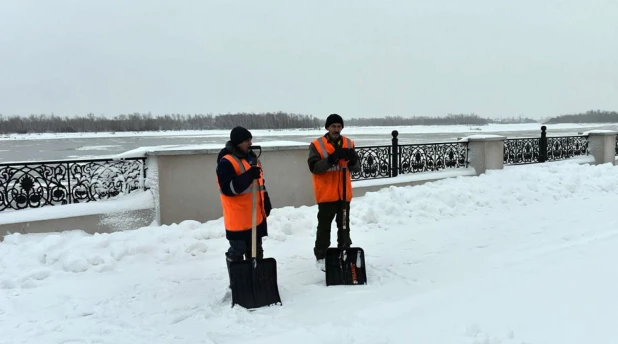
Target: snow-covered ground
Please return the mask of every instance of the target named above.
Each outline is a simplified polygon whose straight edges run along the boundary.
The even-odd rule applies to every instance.
[[[39,235],[9,235],[0,245],[0,343],[355,343],[489,343],[493,344],[550,343],[615,343],[618,339],[618,296],[618,272],[615,267],[618,256],[618,220],[615,209],[618,199],[618,167],[564,163],[518,166],[476,177],[457,177],[413,187],[389,187],[353,200],[351,215],[352,240],[365,250],[369,285],[325,287],[324,275],[315,268],[312,254],[317,207],[274,209],[269,219],[270,235],[264,243],[266,256],[277,258],[279,288],[284,306],[261,308],[252,313],[224,301],[227,279],[223,253],[227,246],[221,219],[205,223],[190,221],[170,226],[150,227],[104,235],[87,235],[78,231]]]

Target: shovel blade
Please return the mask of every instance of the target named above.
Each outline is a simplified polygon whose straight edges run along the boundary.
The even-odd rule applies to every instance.
[[[276,260],[273,258],[255,259],[255,267],[253,259],[234,262],[230,263],[230,278],[232,294],[232,306],[238,305],[248,309],[252,309],[271,305],[282,304],[279,293],[277,279]]]
[[[350,247],[348,248],[328,248],[326,251],[325,263],[326,273],[326,286],[337,285],[362,285],[367,284],[367,277],[364,250],[359,247]]]

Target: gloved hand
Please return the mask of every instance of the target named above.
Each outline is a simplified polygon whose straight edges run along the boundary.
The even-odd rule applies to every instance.
[[[342,158],[344,153],[344,149],[336,149],[334,153],[328,156],[328,158],[327,158],[330,164],[335,164]]]
[[[343,150],[345,151],[344,155],[344,159],[348,161],[351,161],[355,159],[356,157],[354,148],[347,148]]]
[[[245,173],[248,173],[250,175],[252,179],[259,179],[261,170],[258,166],[251,166],[251,168]]]

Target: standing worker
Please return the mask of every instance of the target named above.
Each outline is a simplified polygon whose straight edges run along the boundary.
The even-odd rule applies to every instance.
[[[226,232],[226,237],[230,246],[226,254],[227,269],[229,274],[230,262],[251,259],[252,201],[252,184],[254,180],[258,181],[256,228],[257,233],[256,248],[256,259],[263,259],[262,237],[267,236],[267,218],[270,214],[272,207],[268,193],[265,188],[261,165],[254,152],[250,150],[252,135],[248,129],[238,126],[231,130],[230,139],[218,155],[216,172],[223,212],[224,224]],[[256,165],[252,166],[253,161]]]
[[[340,134],[344,126],[342,117],[337,114],[330,114],[326,120],[325,127],[328,132],[323,136],[311,142],[309,150],[308,165],[312,175],[315,199],[318,205],[318,221],[314,252],[318,268],[325,271],[325,260],[326,250],[330,245],[331,222],[336,218],[338,248],[348,248],[352,243],[349,230],[349,216],[346,217],[346,225],[344,230],[341,217],[344,205],[348,214],[349,214],[352,195],[351,173],[360,171],[360,161],[354,147],[353,141]],[[347,167],[345,178],[346,184],[346,199],[343,200],[343,179],[342,171],[343,167]]]

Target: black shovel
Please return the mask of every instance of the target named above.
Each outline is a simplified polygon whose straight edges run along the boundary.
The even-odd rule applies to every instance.
[[[230,278],[232,294],[232,307],[237,304],[247,309],[251,309],[278,304],[282,304],[278,290],[276,260],[273,258],[256,259],[257,223],[257,195],[258,183],[255,179],[252,185],[252,236],[251,259],[233,262],[230,263]],[[251,149],[260,149],[261,156],[261,148],[258,146],[252,146]],[[257,165],[256,158],[251,165]]]
[[[364,250],[359,247],[350,247],[346,248],[328,248],[326,251],[325,263],[326,277],[326,286],[337,285],[360,285],[367,284],[367,275],[366,275]],[[346,175],[347,167],[342,168],[343,174],[343,193],[342,220],[343,228],[345,231],[347,224],[346,189]]]

